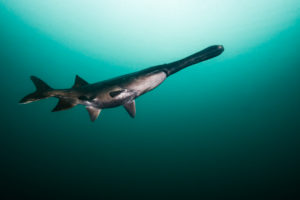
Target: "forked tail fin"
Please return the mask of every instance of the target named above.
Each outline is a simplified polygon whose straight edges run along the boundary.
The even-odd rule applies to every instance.
[[[49,95],[49,91],[53,90],[52,88],[43,81],[40,79],[34,76],[32,76],[30,77],[34,84],[36,88],[36,91],[26,96],[22,99],[21,99],[19,103],[24,103],[22,104],[30,103],[34,101],[35,101],[46,98],[50,97]]]

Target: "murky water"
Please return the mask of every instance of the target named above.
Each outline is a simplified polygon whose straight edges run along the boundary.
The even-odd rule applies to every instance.
[[[257,1],[163,1],[132,1],[95,2],[84,2],[22,1],[0,1],[0,63],[1,131],[0,137],[1,179],[1,194],[7,199],[37,198],[42,199],[72,199],[76,197],[87,199],[165,199],[175,197],[183,199],[222,199],[226,198],[241,199],[248,197],[255,199],[295,199],[299,197],[300,157],[300,60],[299,56],[300,38],[300,1],[275,1],[264,3]],[[54,88],[67,88],[73,86],[76,73],[91,83],[156,65],[178,60],[213,44],[224,44],[225,50],[221,56],[185,69],[170,77],[158,88],[137,99],[136,103],[137,111],[136,118],[132,120],[122,107],[102,111],[98,119],[92,124],[86,111],[82,105],[66,111],[51,113],[58,99],[49,99],[25,105],[17,104],[21,98],[35,89],[29,75],[38,76]]]

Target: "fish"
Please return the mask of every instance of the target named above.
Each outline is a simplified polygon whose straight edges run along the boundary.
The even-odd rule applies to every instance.
[[[46,83],[34,75],[30,77],[36,88],[36,91],[22,98],[19,103],[25,104],[52,97],[58,98],[59,100],[52,112],[55,112],[69,109],[74,107],[77,105],[83,105],[87,109],[91,121],[94,122],[98,117],[102,109],[117,107],[118,106],[123,106],[128,113],[133,119],[136,115],[136,106],[135,99],[159,86],[166,78],[179,71],[187,67],[220,55],[224,51],[224,47],[221,45],[213,45],[205,49],[183,59],[170,63],[151,67],[135,72],[127,74],[114,78],[94,83],[89,83],[77,75],[76,76],[74,85],[68,89],[53,89]]]

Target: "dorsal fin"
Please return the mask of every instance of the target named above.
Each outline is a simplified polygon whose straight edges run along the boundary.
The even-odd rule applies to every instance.
[[[72,108],[77,105],[71,100],[71,101],[66,99],[60,98],[56,106],[52,111],[53,112],[60,111]]]
[[[72,88],[76,88],[86,85],[90,84],[89,83],[77,75],[76,74],[75,81],[75,82]]]
[[[134,99],[133,101],[131,101],[123,105],[126,110],[131,117],[134,118],[136,114],[136,110],[135,101]]]
[[[102,110],[91,106],[87,106],[86,108],[89,114],[90,118],[92,122],[96,120],[98,117],[101,111]]]

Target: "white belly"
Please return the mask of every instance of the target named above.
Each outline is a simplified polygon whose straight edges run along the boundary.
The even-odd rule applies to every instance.
[[[155,72],[145,76],[143,76],[138,78],[132,82],[129,87],[134,90],[137,91],[138,95],[138,96],[144,93],[153,89],[162,83],[166,78],[166,74],[163,72],[159,72],[155,73]]]

